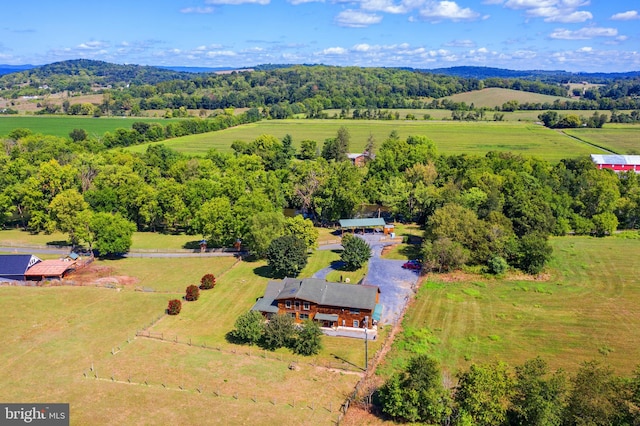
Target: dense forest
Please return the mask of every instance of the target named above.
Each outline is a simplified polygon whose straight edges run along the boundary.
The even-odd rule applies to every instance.
[[[145,110],[171,109],[212,110],[228,108],[266,108],[270,118],[284,118],[303,113],[308,118],[322,118],[322,111],[331,108],[343,109],[444,108],[455,110],[469,108],[465,105],[443,102],[444,97],[459,93],[493,87],[506,88],[557,96],[556,102],[508,105],[506,109],[575,109],[584,110],[607,109],[640,109],[640,76],[610,80],[603,86],[592,86],[579,93],[579,99],[569,98],[568,86],[555,82],[548,82],[538,78],[464,77],[392,68],[370,68],[297,65],[285,68],[277,67],[221,74],[197,74],[131,65],[118,65],[86,60],[78,60],[57,63],[0,77],[0,98],[16,99],[22,96],[44,96],[51,93],[66,92],[75,94],[100,92],[105,94],[105,101],[99,106],[101,114],[136,115]],[[42,108],[44,113],[69,112],[65,110]]]
[[[266,217],[282,216],[283,207],[296,209],[318,224],[333,225],[338,219],[353,217],[364,203],[382,206],[396,219],[415,220],[425,226],[424,260],[427,267],[441,272],[467,264],[490,269],[502,262],[531,273],[539,273],[552,252],[547,242],[548,235],[583,234],[606,236],[618,228],[636,228],[640,217],[640,180],[635,173],[619,175],[596,168],[588,158],[565,160],[556,164],[506,153],[490,153],[485,156],[439,156],[431,140],[419,135],[401,139],[393,132],[381,144],[371,139],[367,147],[368,163],[358,168],[347,159],[350,135],[341,127],[335,137],[324,142],[320,153],[317,141],[300,141],[300,150],[295,152],[291,138],[278,139],[266,134],[252,141],[238,141],[233,144],[234,155],[212,151],[204,157],[189,157],[160,145],[150,146],[143,155],[107,149],[103,141],[49,137],[18,128],[2,140],[0,162],[0,222],[7,226],[19,226],[35,232],[76,232],[83,220],[59,221],[61,204],[74,212],[109,213],[123,217],[141,231],[187,232],[208,238],[212,246],[230,246],[240,237],[250,249]],[[154,126],[142,123],[130,131],[142,136]]]

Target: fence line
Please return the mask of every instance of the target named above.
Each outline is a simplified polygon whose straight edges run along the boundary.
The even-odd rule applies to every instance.
[[[160,332],[156,332],[145,329],[136,331],[136,337],[189,346],[197,348],[229,354],[263,358],[282,362],[286,362],[293,366],[297,364],[302,364],[317,367],[340,370],[346,373],[355,374],[363,374],[362,369],[346,362],[342,363],[321,362],[316,358],[312,358],[307,361],[301,362],[298,357],[281,354],[275,354],[267,350],[256,347],[248,347],[244,346],[240,349],[232,349],[224,348],[219,345],[208,345],[205,343],[194,342],[191,338],[183,338],[174,334]]]
[[[318,411],[332,413],[336,414],[336,424],[339,424],[344,415],[342,406],[338,407],[330,401],[327,403],[319,403],[314,400],[297,399],[294,397],[282,399],[260,394],[257,392],[225,392],[220,390],[220,384],[195,386],[188,386],[167,382],[154,383],[146,379],[139,379],[134,380],[131,375],[125,378],[117,377],[115,373],[103,375],[98,373],[97,369],[93,365],[82,372],[85,379],[95,380],[126,385],[160,388],[175,392],[185,392],[196,395],[205,395],[214,396],[217,398],[245,402],[249,402],[269,407],[288,407],[292,409],[309,410],[313,412]]]

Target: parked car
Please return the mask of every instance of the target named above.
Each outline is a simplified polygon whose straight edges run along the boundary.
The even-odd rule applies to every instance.
[[[418,270],[422,268],[422,264],[417,260],[409,260],[409,261],[403,264],[402,267],[405,269]]]

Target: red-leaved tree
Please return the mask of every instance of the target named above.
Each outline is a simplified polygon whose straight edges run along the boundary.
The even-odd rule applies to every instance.
[[[214,288],[214,287],[216,283],[216,279],[214,275],[212,274],[207,274],[202,277],[200,283],[201,281],[200,289],[205,290]]]
[[[199,297],[199,293],[200,291],[197,285],[189,285],[186,289],[186,291],[185,300],[190,301],[196,301]]]
[[[173,299],[169,301],[167,310],[169,315],[175,315],[179,314],[181,310],[182,302],[178,299]]]

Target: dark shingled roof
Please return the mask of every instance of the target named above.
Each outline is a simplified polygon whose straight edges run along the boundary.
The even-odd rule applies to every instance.
[[[293,278],[286,278],[281,281],[269,281],[263,298],[259,299],[250,310],[278,313],[277,301],[285,299],[297,299],[312,302],[319,305],[346,308],[369,309],[373,311],[376,305],[376,300],[379,288],[375,286],[336,283],[314,278],[297,279]]]
[[[278,295],[274,300],[287,299],[298,299],[313,302],[320,305],[350,308],[373,309],[375,308],[377,294],[379,290],[377,287],[328,282],[322,279],[308,278],[300,280],[288,278],[284,280],[285,285]]]

